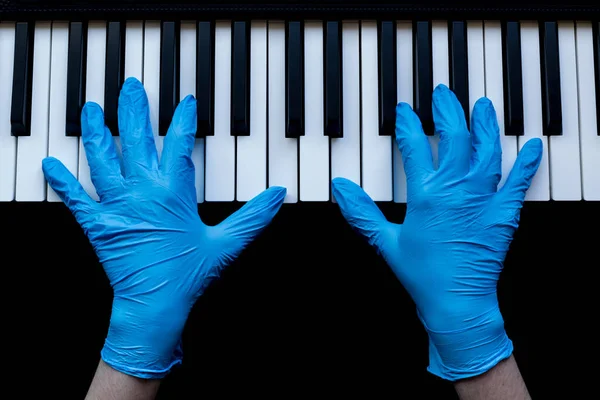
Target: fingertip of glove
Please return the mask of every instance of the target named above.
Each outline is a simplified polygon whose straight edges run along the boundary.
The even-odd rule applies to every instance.
[[[543,152],[543,141],[539,138],[533,138],[528,141],[522,148],[520,153],[524,153],[523,156],[524,157],[523,162],[526,166],[533,166],[539,163],[541,159]]]
[[[543,143],[541,139],[539,138],[533,138],[526,142],[525,146],[526,146],[532,149],[530,150],[541,151],[543,148]]]
[[[334,194],[337,198],[337,194],[342,194],[349,191],[353,190],[358,187],[358,185],[350,180],[341,177],[337,177],[332,180],[332,190]]]
[[[476,101],[475,105],[479,107],[483,107],[485,109],[489,108],[492,104],[491,100],[489,98],[485,97],[481,97]]]
[[[140,87],[144,88],[142,84],[137,78],[133,77],[128,77],[125,81],[122,87],[122,90],[140,88]]]
[[[56,164],[59,161],[54,157],[50,157],[47,157],[42,160],[42,167],[45,173],[48,170],[52,169]]]
[[[182,101],[182,103],[186,105],[190,105],[194,104],[195,106],[196,101],[195,97],[191,94],[188,94]]]
[[[89,116],[91,113],[95,113],[98,112],[102,113],[102,109],[100,105],[99,104],[95,102],[89,101],[90,102],[86,102],[82,110],[82,114],[85,116]]]
[[[407,103],[405,102],[401,102],[397,104],[396,111],[397,114],[406,113],[404,112],[412,111],[412,107]]]
[[[287,188],[286,188],[282,186],[273,186],[268,189],[273,195],[284,197],[287,193]]]
[[[124,83],[121,90],[121,97],[126,97],[124,98],[131,97],[136,98],[144,93],[144,88],[142,83],[136,78],[130,76]]]
[[[441,83],[437,85],[434,90],[434,94],[443,94],[451,91],[450,90],[445,84],[441,84]]]

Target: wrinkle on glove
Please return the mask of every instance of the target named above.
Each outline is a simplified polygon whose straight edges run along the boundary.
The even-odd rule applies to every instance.
[[[538,168],[542,155],[542,141],[532,138],[521,150],[506,182],[501,189],[497,187],[501,177],[501,150],[497,118],[492,103],[486,98],[477,100],[472,115],[472,132],[468,131],[460,103],[446,86],[439,85],[433,93],[433,110],[436,129],[440,136],[438,170],[434,169],[428,140],[423,133],[419,119],[408,104],[402,103],[397,106],[396,141],[402,154],[407,180],[407,212],[403,225],[389,222],[372,200],[358,185],[344,178],[333,179],[332,190],[343,215],[354,230],[364,237],[383,257],[415,301],[418,315],[429,336],[429,371],[442,378],[453,381],[482,374],[512,354],[513,346],[504,329],[504,323],[498,304],[496,287],[506,254],[519,222],[520,211],[528,188]]]
[[[101,262],[113,288],[114,296],[110,327],[101,355],[108,365],[126,374],[149,379],[162,378],[182,359],[181,334],[191,307],[209,284],[270,222],[280,208],[286,193],[286,188],[273,187],[261,193],[216,227],[205,225],[198,216],[194,166],[191,158],[196,130],[196,100],[191,96],[186,97],[176,109],[171,126],[164,140],[164,149],[159,163],[152,130],[147,96],[141,83],[131,77],[124,83],[119,100],[119,123],[123,157],[123,171],[110,132],[105,126],[102,109],[96,103],[86,103],[82,113],[82,135],[92,179],[100,199],[99,203],[91,199],[76,179],[59,160],[50,157],[43,160],[43,171],[50,185],[69,208],[85,232]]]

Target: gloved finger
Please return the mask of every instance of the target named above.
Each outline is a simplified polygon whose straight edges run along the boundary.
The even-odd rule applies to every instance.
[[[440,141],[438,149],[439,171],[445,175],[452,179],[459,179],[463,177],[468,173],[470,165],[471,149],[471,141],[470,134],[467,128],[464,111],[460,103],[454,94],[447,86],[440,84],[435,88],[432,99],[433,107],[433,115],[436,131],[440,136]]]
[[[481,98],[475,104],[473,110],[471,128],[472,145],[471,166],[471,174],[478,179],[478,184],[484,184],[489,191],[495,192],[501,177],[502,152],[501,147],[498,123],[496,113],[492,103],[488,98]]]
[[[192,95],[188,95],[182,100],[176,109],[166,136],[164,140],[163,151],[160,163],[161,172],[168,173],[182,174],[188,171],[193,171],[194,166],[191,157],[192,151],[194,147],[195,136],[197,124],[196,111],[196,101]]]
[[[53,157],[48,157],[42,160],[42,169],[47,182],[65,204],[80,224],[83,216],[92,213],[97,204],[85,191],[81,185],[69,170],[65,167],[63,163]]]
[[[243,207],[231,215],[217,226],[209,228],[213,230],[213,236],[216,235],[223,239],[223,248],[219,262],[219,267],[223,267],[233,261],[252,240],[261,233],[264,229],[272,220],[282,205],[287,192],[286,188],[274,186],[264,191],[245,204]]]
[[[350,180],[343,178],[335,178],[332,182],[332,192],[340,208],[342,214],[353,230],[361,235],[380,253],[385,253],[385,247],[388,238],[387,233],[391,224],[386,218],[381,211],[365,191],[359,186]]]
[[[119,128],[122,147],[123,161],[126,177],[134,175],[145,174],[146,171],[155,170],[158,166],[158,159],[155,141],[150,120],[150,113],[148,99],[143,86],[136,78],[128,78],[125,82],[121,90],[119,99],[118,112]]]
[[[539,138],[535,138],[528,141],[522,148],[519,153],[512,169],[503,187],[496,194],[500,199],[500,203],[512,203],[511,208],[516,208],[520,209],[525,198],[526,193],[530,186],[531,182],[539,167],[543,153],[543,146],[542,142]]]
[[[113,138],[111,133],[104,123],[104,115],[100,106],[95,103],[87,102],[83,108],[81,117],[82,135],[82,139],[86,154],[88,164],[90,168],[90,176],[101,201],[110,191],[122,185],[123,176],[121,174],[119,158],[116,152]]]
[[[421,122],[411,107],[406,103],[399,103],[396,108],[396,141],[402,156],[407,182],[415,181],[419,181],[423,176],[434,172],[433,159],[430,144],[423,130]]]

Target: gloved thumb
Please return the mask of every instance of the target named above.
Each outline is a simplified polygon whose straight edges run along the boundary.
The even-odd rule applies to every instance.
[[[500,204],[507,204],[511,208],[520,209],[525,199],[525,195],[531,184],[531,182],[537,171],[541,161],[543,153],[543,146],[542,141],[538,138],[529,140],[520,151],[512,169],[503,187],[496,194],[500,199]]]
[[[94,209],[97,204],[87,193],[71,172],[65,167],[63,163],[53,157],[48,157],[42,160],[42,167],[43,173],[49,185],[57,194],[64,203],[69,209],[79,223],[82,224],[84,216],[93,213]]]
[[[386,218],[381,211],[365,191],[359,186],[350,180],[343,178],[335,178],[332,182],[332,192],[340,208],[342,214],[353,230],[365,237],[370,245],[374,246],[379,253],[381,253],[386,242],[386,233],[391,224]]]
[[[252,240],[259,235],[272,220],[282,205],[287,192],[286,188],[274,186],[264,191],[245,204],[243,207],[231,215],[217,226],[213,227],[214,234],[219,236],[223,241],[224,246],[221,261],[222,266],[233,261]]]

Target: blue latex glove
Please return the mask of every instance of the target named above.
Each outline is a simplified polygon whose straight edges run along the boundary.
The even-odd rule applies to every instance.
[[[181,335],[190,309],[212,279],[218,277],[221,269],[232,261],[270,222],[282,204],[287,190],[280,187],[273,187],[263,192],[218,226],[205,226],[198,214],[195,181],[195,170],[191,158],[196,128],[196,100],[190,95],[178,105],[165,140],[162,157],[159,163],[149,117],[148,99],[142,84],[131,77],[125,83],[120,94],[118,110],[123,157],[123,172],[110,131],[104,125],[103,112],[97,104],[87,103],[82,112],[82,137],[91,173],[91,178],[99,196],[100,202],[93,201],[72,174],[56,159],[48,158],[43,161],[43,170],[47,180],[75,216],[94,248],[114,290],[114,299],[109,331],[101,355],[107,364],[124,373],[142,378],[161,378],[182,359]]]
[[[513,346],[506,334],[497,299],[497,283],[509,245],[517,228],[524,197],[542,157],[542,142],[538,139],[530,140],[522,149],[504,186],[497,190],[501,175],[501,149],[496,115],[492,103],[484,97],[474,105],[471,134],[467,129],[463,111],[456,97],[446,86],[439,85],[433,93],[433,110],[436,129],[440,135],[439,152],[439,168],[435,171],[430,147],[417,116],[406,103],[397,106],[396,141],[402,154],[407,180],[408,202],[404,223],[400,225],[389,222],[370,198],[359,186],[341,177],[333,181],[333,193],[346,220],[382,255],[416,303],[418,315],[429,336],[429,372],[451,381],[481,374],[512,354]]]

